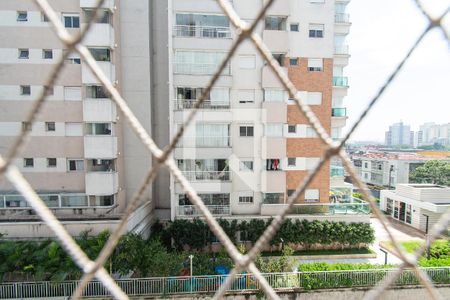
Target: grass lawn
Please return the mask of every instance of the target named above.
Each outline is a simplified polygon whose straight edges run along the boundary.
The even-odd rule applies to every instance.
[[[409,241],[401,241],[400,243],[407,253],[413,253],[418,249],[424,244],[424,241],[418,240],[411,240]],[[450,241],[444,240],[436,240],[436,241],[432,243],[432,248],[444,248],[449,242]],[[391,241],[386,241],[382,242],[385,247],[392,252],[396,252],[395,251],[394,247]],[[445,254],[450,256],[450,253]]]
[[[318,250],[302,250],[294,251],[293,256],[320,255],[336,255],[357,254],[371,254],[375,253],[375,252],[368,248],[353,248],[351,249],[340,249]],[[280,256],[282,255],[281,251],[274,251],[272,252],[262,252],[262,257],[273,256]]]

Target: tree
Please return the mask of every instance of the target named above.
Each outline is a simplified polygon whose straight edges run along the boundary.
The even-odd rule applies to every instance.
[[[427,183],[443,185],[450,186],[450,163],[444,161],[436,160],[432,160],[426,162],[423,166],[417,167],[414,172],[410,175],[411,182],[418,183]]]

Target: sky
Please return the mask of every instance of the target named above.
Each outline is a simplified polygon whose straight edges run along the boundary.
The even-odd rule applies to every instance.
[[[346,133],[355,122],[364,109],[410,48],[427,26],[427,20],[417,8],[412,0],[353,0],[346,6],[352,23],[347,40],[351,55],[348,66],[344,69],[345,75],[349,77],[349,87],[348,94],[344,101],[349,118],[343,132]],[[410,125],[412,130],[418,130],[419,126],[425,122],[450,123],[450,43],[446,41],[441,30],[435,27],[424,39],[412,55],[402,70],[351,138],[352,141],[384,141],[384,134],[390,124],[401,121]],[[422,0],[425,7],[434,15],[440,15],[450,4],[450,0]],[[450,33],[450,13],[444,20],[445,29]]]

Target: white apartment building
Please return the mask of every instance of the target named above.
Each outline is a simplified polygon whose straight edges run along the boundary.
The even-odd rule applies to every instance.
[[[244,41],[222,74],[174,154],[180,168],[190,181],[213,213],[219,216],[273,215],[310,170],[316,165],[323,151],[323,146],[305,119],[289,99],[281,84],[249,41]],[[274,3],[256,29],[279,63],[330,134],[337,140],[346,121],[346,111],[343,100],[347,92],[348,81],[343,68],[348,64],[349,53],[345,38],[349,31],[350,23],[346,8],[348,1],[310,0],[274,1]],[[170,113],[169,126],[172,137],[189,113],[194,102],[200,95],[236,38],[234,30],[215,1],[207,0],[171,0],[169,4],[169,58],[170,64],[169,77]],[[160,196],[171,199],[170,218],[199,216],[198,213],[178,183],[172,177],[168,193]],[[300,203],[329,203],[330,167],[328,163],[303,195]],[[235,0],[231,3],[240,17],[247,22],[252,22],[266,1],[246,0]],[[156,210],[167,217],[168,210]]]
[[[382,190],[380,198],[380,208],[393,218],[422,231],[428,233],[441,216],[450,208],[450,188],[436,185],[426,184],[397,184],[395,190]]]
[[[444,145],[450,145],[450,123],[444,124],[437,124],[433,122],[425,123],[419,127],[419,131],[417,133],[417,142],[418,146],[427,145],[432,145],[436,143]]]
[[[49,96],[36,122],[31,126],[24,121],[33,101],[45,87],[46,78],[66,49],[56,38],[46,17],[31,0],[1,0],[0,7],[0,152],[4,156],[21,130],[30,130],[30,140],[14,163],[72,234],[91,228],[96,232],[114,227],[152,165],[151,155],[137,138],[84,62],[76,53],[70,53],[55,86],[48,90]],[[218,216],[237,216],[274,215],[306,175],[317,163],[324,147],[277,79],[250,42],[246,41],[241,45],[213,88],[189,129],[174,151],[174,159],[213,213]],[[215,0],[132,1],[106,0],[99,18],[83,41],[102,69],[119,90],[139,120],[161,148],[167,145],[218,67],[236,38],[234,30]],[[332,137],[338,140],[347,117],[344,101],[349,86],[344,70],[350,56],[345,39],[351,25],[346,10],[347,0],[289,0],[275,2],[256,29],[291,80]],[[145,232],[154,218],[167,219],[198,216],[196,211],[178,184],[164,168],[142,200],[144,204],[130,219],[128,230]],[[51,236],[48,228],[40,223],[26,202],[5,179],[0,184],[0,220],[3,232],[21,237]],[[50,0],[69,33],[78,34],[86,24],[96,0]],[[328,162],[302,196],[299,204],[328,204],[330,192],[330,166]],[[232,5],[244,21],[251,22],[266,1],[254,0],[233,0]]]
[[[390,126],[389,125],[389,129],[390,130],[385,133],[385,144],[390,146],[401,145],[407,145],[412,147],[414,142],[414,134],[411,130],[409,125],[403,124],[403,122],[398,122],[400,123],[395,123]]]

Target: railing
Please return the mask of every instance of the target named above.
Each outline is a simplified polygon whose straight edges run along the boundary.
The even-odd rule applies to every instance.
[[[333,86],[349,87],[348,86],[348,77],[337,76],[333,76]]]
[[[185,37],[206,38],[210,38],[231,39],[231,31],[229,27],[207,26],[183,25],[175,25],[173,29],[174,35],[178,37]]]
[[[336,13],[335,16],[335,23],[349,23],[349,14],[343,13]]]
[[[219,63],[208,63],[210,64],[202,63],[192,63],[178,62],[174,62],[174,73],[177,74],[201,75],[210,75],[214,74],[219,67]],[[229,63],[225,68],[221,75],[230,75],[231,70],[230,65]]]
[[[370,213],[370,207],[368,203],[319,203],[315,204],[294,204],[288,214],[296,214],[319,215],[366,215]],[[264,204],[266,211],[270,210],[274,210],[274,213],[282,209],[286,204]]]
[[[210,180],[229,181],[230,179],[230,171],[182,171],[183,175],[190,181],[205,181]]]
[[[205,147],[205,148],[209,147],[214,148],[219,147],[217,148],[224,147],[231,147],[231,138],[228,136],[198,136],[192,137],[186,136],[188,137],[183,137],[177,145],[179,147]]]
[[[372,287],[379,283],[382,279],[396,271],[396,269],[373,269],[367,270],[324,271],[312,272],[270,273],[261,274],[275,290],[291,289],[307,290],[337,288],[360,287]],[[170,295],[190,293],[211,293],[217,291],[221,284],[227,279],[228,275],[211,275],[209,276],[140,278],[136,279],[121,279],[116,281],[119,287],[129,296],[148,295]],[[70,297],[79,283],[78,281],[64,281],[62,282],[34,282],[4,283],[0,284],[0,299],[27,298]],[[236,292],[261,290],[260,284],[252,274],[237,274],[228,290]],[[421,268],[435,284],[450,284],[450,267],[437,267],[435,268]],[[85,297],[111,296],[100,282],[92,281],[87,284],[84,293]],[[408,269],[403,271],[394,283],[395,286],[414,285],[420,284],[413,270]]]
[[[177,209],[177,216],[200,216],[203,214],[193,205],[184,205],[182,206],[178,206]],[[207,207],[212,214],[215,215],[231,215],[231,207],[228,205],[207,205]]]
[[[44,201],[47,206],[53,209],[56,208],[86,208],[90,207],[89,202],[85,194],[38,194],[40,198]],[[30,209],[30,207],[25,199],[22,195],[16,194],[4,194],[0,196],[0,209],[18,210],[19,209]]]
[[[200,106],[199,108],[204,109],[218,110],[223,109],[229,109],[230,107],[230,102],[221,102],[217,101],[205,100]],[[192,109],[197,100],[195,99],[178,99],[174,101],[174,110]]]
[[[337,55],[348,55],[349,53],[349,46],[347,45],[341,45],[339,46],[335,46],[334,49],[334,54]]]
[[[332,108],[332,117],[346,117],[346,108]]]

